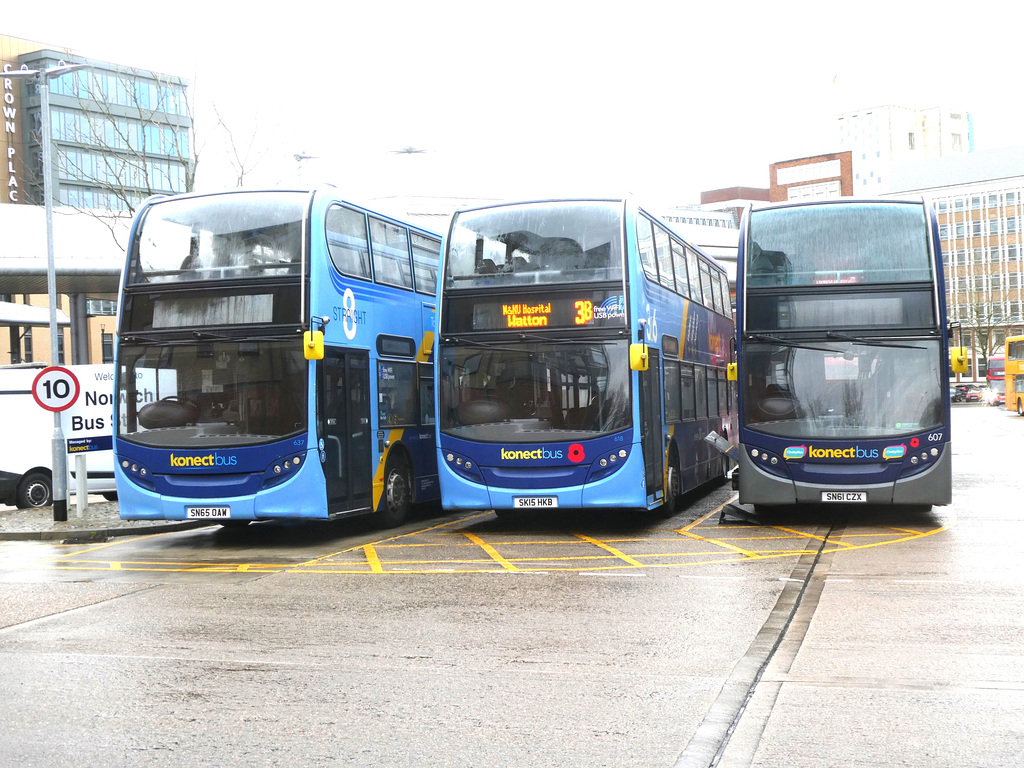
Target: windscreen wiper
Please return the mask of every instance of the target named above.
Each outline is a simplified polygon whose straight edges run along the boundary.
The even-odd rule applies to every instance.
[[[903,349],[923,350],[927,348],[917,346],[898,344],[885,341],[868,339],[841,334],[831,331],[826,331],[826,338],[850,342],[863,345]]]
[[[141,343],[151,344],[157,346],[171,345],[175,343],[174,339],[162,338],[157,338],[145,335],[131,334],[126,334],[119,337],[122,342],[130,344]]]
[[[773,344],[786,347],[835,353],[838,350],[788,340],[773,335],[757,333],[759,334],[746,334],[742,337],[744,341],[754,341]]]
[[[485,342],[451,336],[445,336],[440,340],[444,343],[453,343],[471,347],[487,349],[503,349],[508,345],[509,341]]]

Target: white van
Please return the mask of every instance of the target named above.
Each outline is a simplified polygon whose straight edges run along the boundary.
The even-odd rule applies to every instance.
[[[29,363],[17,365],[0,366],[0,503],[21,508],[47,506],[52,503],[52,455],[53,413],[42,408],[32,396],[32,383],[46,364]],[[116,498],[112,451],[100,451],[87,455],[88,493],[101,493],[110,500]],[[69,496],[75,493],[75,456],[69,456],[67,464],[70,471],[67,488]]]

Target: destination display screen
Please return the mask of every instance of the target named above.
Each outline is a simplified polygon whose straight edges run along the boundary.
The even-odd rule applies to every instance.
[[[567,329],[587,327],[617,327],[625,325],[626,313],[625,296],[618,290],[605,290],[550,294],[527,291],[509,293],[496,298],[492,296],[450,298],[444,310],[444,333],[456,333],[474,331],[532,331],[548,329]]]

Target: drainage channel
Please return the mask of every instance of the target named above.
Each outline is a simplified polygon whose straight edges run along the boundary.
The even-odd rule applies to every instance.
[[[774,607],[744,656],[739,660],[701,724],[675,764],[675,768],[719,768],[728,750],[728,764],[732,768],[750,766],[771,710],[771,706],[760,706],[757,712],[748,710],[748,706],[769,664],[774,660],[789,667],[799,650],[818,602],[834,553],[823,551],[831,536],[840,534],[846,525],[837,524],[832,526],[821,526],[811,536],[821,542],[816,552],[803,555],[792,570]],[[734,739],[743,720],[742,735]]]

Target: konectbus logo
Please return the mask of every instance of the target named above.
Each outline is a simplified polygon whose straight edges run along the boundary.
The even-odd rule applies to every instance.
[[[501,460],[518,461],[551,461],[567,459],[572,463],[577,464],[585,460],[585,449],[580,443],[573,443],[567,447],[567,452],[560,449],[539,448],[531,449],[518,449],[500,448],[500,456]]]
[[[519,450],[500,448],[500,458],[503,460],[554,460],[561,459],[565,456],[561,450],[550,450],[546,448],[539,448],[528,450]]]
[[[175,468],[214,467],[230,467],[237,465],[237,456],[231,455],[224,455],[215,453],[203,456],[177,456],[172,453],[170,456],[170,467]]]
[[[788,460],[796,460],[805,458],[816,459],[846,459],[865,460],[878,459],[881,455],[877,448],[864,449],[858,446],[827,448],[800,445],[786,447],[783,455]],[[881,454],[882,458],[887,459],[902,458],[906,452],[906,445],[899,445],[886,447]]]

